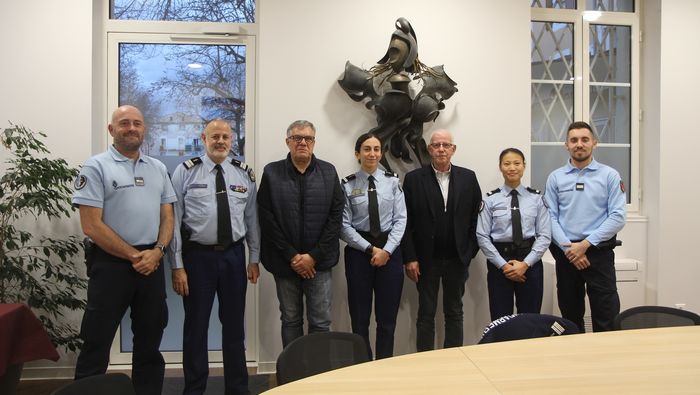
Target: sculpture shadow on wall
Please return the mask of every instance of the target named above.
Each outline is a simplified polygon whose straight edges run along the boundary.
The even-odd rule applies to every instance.
[[[368,131],[380,137],[384,154],[380,163],[386,170],[398,173],[401,178],[409,171],[430,163],[430,157],[423,136],[423,123],[434,121],[445,106],[443,101],[448,99],[457,91],[456,84],[445,72],[443,65],[430,67],[419,61],[416,35],[409,21],[400,16],[395,23],[397,29],[393,33],[386,53],[376,64],[367,71],[346,61],[345,70],[338,83],[351,99],[357,102],[365,101],[365,106],[376,113],[377,126]]]

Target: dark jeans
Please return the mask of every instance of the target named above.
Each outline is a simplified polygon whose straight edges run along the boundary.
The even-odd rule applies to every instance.
[[[505,277],[502,270],[491,263],[487,261],[488,272],[487,277],[489,296],[489,303],[491,319],[493,321],[501,317],[513,314],[514,303],[512,298],[515,294],[515,304],[517,308],[517,313],[540,313],[543,295],[543,265],[541,260],[534,264],[526,271],[525,275],[527,279],[524,283],[512,281]],[[507,260],[514,259],[503,257]]]
[[[84,342],[77,360],[75,375],[75,379],[105,373],[108,365],[110,349],[117,329],[126,310],[130,306],[133,336],[132,380],[137,395],[161,395],[164,372],[164,360],[159,348],[164,328],[167,324],[167,306],[165,302],[165,284],[163,264],[156,271],[148,276],[141,275],[133,269],[130,262],[110,255],[96,247],[94,263],[89,270],[88,300],[81,327],[81,337]]]
[[[435,316],[437,305],[439,287],[441,282],[443,287],[443,308],[445,319],[445,329],[444,348],[463,346],[463,305],[462,298],[464,294],[466,281],[468,277],[468,267],[461,263],[459,259],[455,259],[445,260],[436,259],[431,265],[425,264],[420,265],[420,276],[417,285],[419,296],[419,304],[417,322],[417,351],[433,350],[435,346]]]
[[[218,314],[222,327],[222,345],[224,368],[225,394],[243,394],[248,392],[248,377],[245,352],[245,303],[247,284],[247,277],[244,245],[240,243],[222,251],[195,249],[187,250],[183,255],[183,260],[188,279],[189,295],[183,298],[185,317],[183,329],[183,364],[185,380],[185,388],[183,394],[203,394],[206,388],[209,371],[208,350],[208,328],[215,294],[218,298],[219,306]]]
[[[557,292],[558,302],[562,317],[572,321],[578,325],[581,333],[585,332],[584,320],[585,308],[585,293],[587,292],[590,302],[593,331],[595,332],[612,330],[614,318],[620,312],[620,302],[616,287],[616,276],[614,264],[614,251],[609,248],[600,249],[592,245],[585,254],[592,265],[583,270],[578,270],[569,262],[564,253],[556,244],[552,244],[549,249],[556,261]]]
[[[362,336],[365,340],[370,358],[372,358],[372,351],[369,340],[369,328],[373,296],[375,297],[376,341],[376,358],[379,359],[393,356],[394,335],[404,279],[403,268],[400,250],[398,248],[383,267],[375,267],[370,265],[371,256],[361,251],[345,246],[345,269],[348,292],[348,305],[351,318],[353,332]]]
[[[297,275],[287,277],[275,276],[276,286],[280,307],[282,326],[281,330],[283,345],[285,347],[296,338],[303,336],[303,325],[304,297],[306,301],[307,316],[309,327],[309,333],[330,331],[331,322],[331,269],[317,272],[313,279],[303,279]]]

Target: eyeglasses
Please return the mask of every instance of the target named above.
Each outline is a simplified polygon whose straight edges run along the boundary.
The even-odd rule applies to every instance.
[[[289,140],[293,141],[298,144],[302,142],[303,139],[307,144],[311,144],[315,142],[315,137],[313,136],[292,135],[286,138]]]
[[[449,149],[455,146],[451,143],[431,143],[428,145],[434,149],[438,149],[441,147],[445,149]]]

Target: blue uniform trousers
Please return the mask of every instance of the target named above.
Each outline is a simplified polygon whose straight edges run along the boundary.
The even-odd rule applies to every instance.
[[[403,285],[403,268],[400,250],[398,248],[383,267],[375,267],[370,264],[371,255],[346,246],[345,251],[345,269],[348,293],[348,303],[351,319],[353,332],[362,336],[367,344],[368,354],[372,359],[372,352],[369,340],[369,328],[373,296],[374,300],[376,327],[376,360],[393,356],[394,334]]]
[[[245,352],[245,301],[247,285],[247,276],[245,260],[245,250],[241,241],[222,251],[216,251],[212,249],[186,248],[183,252],[183,261],[188,278],[189,295],[183,298],[185,317],[183,332],[183,362],[185,381],[185,389],[183,394],[200,394],[204,393],[209,372],[208,365],[208,331],[209,321],[215,294],[218,298],[219,308],[218,314],[222,325],[222,343],[224,366],[225,394],[239,394],[248,392],[248,377]]]
[[[534,264],[526,271],[525,275],[527,279],[524,283],[515,282],[506,278],[502,271],[490,262],[487,263],[488,269],[487,280],[488,284],[490,313],[492,321],[504,316],[513,314],[514,304],[513,297],[515,294],[515,304],[518,314],[525,313],[540,313],[543,295],[543,265],[541,260]],[[502,255],[506,261],[513,259],[522,260],[523,257],[507,257]]]
[[[167,324],[168,314],[165,299],[165,285],[163,264],[153,273],[147,276],[141,275],[132,268],[131,262],[111,255],[95,246],[93,253],[93,263],[89,271],[88,300],[81,326],[81,337],[84,342],[76,364],[75,378],[79,379],[89,376],[105,373],[109,362],[110,349],[117,329],[127,308],[131,308],[131,316],[133,337],[132,380],[137,395],[160,395],[162,390],[165,363],[159,348],[164,329]],[[142,250],[153,246],[136,246],[137,249]]]
[[[557,245],[551,243],[550,250],[556,262],[557,292],[558,304],[563,317],[577,324],[581,333],[585,332],[584,320],[585,306],[584,295],[587,291],[591,309],[592,326],[594,332],[612,330],[614,318],[620,312],[620,302],[616,286],[616,276],[614,264],[614,253],[612,248],[599,248],[591,245],[586,254],[591,266],[583,270],[576,269],[574,265],[569,262],[564,253]]]

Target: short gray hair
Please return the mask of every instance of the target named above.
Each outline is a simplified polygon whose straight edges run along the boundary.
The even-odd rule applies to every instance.
[[[315,126],[310,121],[304,120],[298,120],[293,122],[292,122],[287,129],[286,135],[287,137],[291,136],[292,132],[296,129],[310,128],[314,133],[315,135],[316,131]]]

